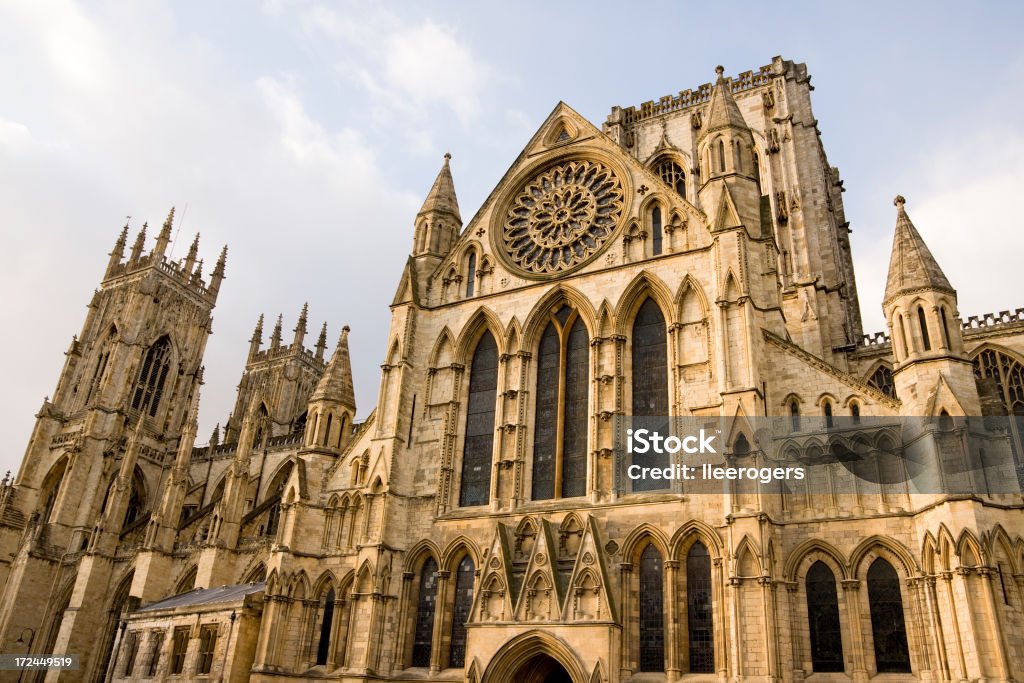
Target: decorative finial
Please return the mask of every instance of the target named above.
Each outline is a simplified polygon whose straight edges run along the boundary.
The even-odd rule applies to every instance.
[[[342,329],[343,332],[350,332],[350,328],[348,325],[344,325]]]
[[[723,76],[724,72],[724,67],[721,65],[719,65],[715,67],[715,71],[716,73],[719,77]]]
[[[903,207],[906,202],[905,198],[901,195],[897,195],[894,200],[894,205],[898,207]]]
[[[448,152],[447,151],[444,155],[444,158],[446,162],[450,161],[450,160],[452,157],[452,155]]]

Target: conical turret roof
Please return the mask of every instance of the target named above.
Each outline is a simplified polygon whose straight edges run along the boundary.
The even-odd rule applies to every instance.
[[[351,361],[348,343],[348,337],[350,328],[346,325],[342,330],[335,350],[311,398],[313,402],[321,400],[333,401],[350,408],[354,411],[356,407],[352,377]]]
[[[940,290],[955,293],[952,286],[907,214],[905,208],[905,199],[901,196],[897,196],[894,201],[897,208],[897,218],[884,299],[886,302],[903,293],[924,289]]]
[[[711,94],[707,110],[707,117],[702,128],[701,138],[714,131],[728,127],[733,127],[745,130],[749,129],[731,93],[730,84],[724,79],[724,69],[721,65],[716,68],[717,78]]]
[[[419,213],[420,214],[431,212],[446,212],[452,214],[461,225],[462,220],[459,210],[454,184],[449,164],[452,155],[447,152],[444,156],[444,163],[433,184]]]

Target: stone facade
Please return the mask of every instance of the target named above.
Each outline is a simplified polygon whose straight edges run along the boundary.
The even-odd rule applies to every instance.
[[[44,680],[426,680],[489,683],[669,681],[1021,680],[1024,669],[1024,509],[1013,467],[984,466],[986,457],[1020,453],[1020,433],[1014,419],[979,453],[970,446],[982,438],[966,417],[1024,415],[1024,310],[961,320],[955,294],[899,199],[886,301],[887,332],[864,336],[838,170],[828,164],[811,107],[807,67],[777,58],[763,68],[657,100],[613,111],[600,130],[563,103],[557,105],[474,217],[464,226],[447,158],[412,226],[412,250],[398,282],[376,406],[357,424],[346,327],[326,363],[326,332],[307,350],[305,307],[286,346],[279,318],[265,349],[262,318],[252,338],[235,410],[207,447],[195,447],[203,348],[225,267],[225,251],[206,282],[196,244],[180,263],[165,259],[173,213],[148,254],[143,231],[126,257],[127,227],[121,235],[53,396],[42,405],[20,472],[0,493],[0,635],[5,651],[80,653],[81,670],[47,673]],[[712,496],[675,485],[647,490],[623,482],[615,450],[623,418],[660,414],[721,421],[730,463],[759,464],[790,448],[817,467],[814,483],[778,496],[761,486],[736,481]],[[858,479],[825,455],[835,434],[864,419],[886,426],[868,450],[896,455],[872,466],[906,469],[925,456],[944,483],[968,477],[968,488],[927,490]],[[234,604],[160,602],[248,583],[263,587]],[[190,640],[180,674],[169,669],[177,626]],[[765,416],[779,416],[783,432],[753,428]],[[964,474],[952,461],[976,457],[984,464]],[[211,644],[209,674],[198,664],[203,643]]]

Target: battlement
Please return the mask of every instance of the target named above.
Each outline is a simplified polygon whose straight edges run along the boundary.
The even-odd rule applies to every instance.
[[[1010,327],[1019,325],[1024,326],[1024,308],[1019,308],[1012,311],[1007,310],[996,313],[989,313],[971,316],[961,322],[961,328],[964,333],[965,338],[970,338],[973,333],[987,332],[993,329]],[[857,350],[877,350],[892,344],[888,332],[882,331],[863,335],[857,346]]]
[[[621,107],[613,107],[607,123],[619,123],[629,125],[668,113],[679,112],[707,103],[710,98],[713,84],[709,82],[692,89],[683,90],[676,95],[666,95],[655,101],[642,102],[639,106]],[[756,72],[752,70],[742,72],[734,78],[727,78],[726,81],[734,95],[769,84],[772,77],[782,73],[782,58],[775,58],[771,64],[760,67]]]
[[[147,254],[136,260],[127,260],[116,264],[109,268],[103,280],[105,284],[124,277],[137,274],[150,269],[154,269],[169,277],[188,290],[202,297],[216,297],[216,291],[212,289],[210,281],[206,280],[198,269],[190,272],[184,268],[184,260],[172,261],[165,258],[156,258],[156,254]]]

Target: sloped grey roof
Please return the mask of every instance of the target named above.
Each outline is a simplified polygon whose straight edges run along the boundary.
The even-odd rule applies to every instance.
[[[146,612],[224,603],[240,602],[248,595],[264,591],[266,586],[265,582],[257,582],[237,585],[229,585],[206,589],[200,588],[164,599],[140,608],[137,612]]]
[[[934,289],[953,293],[953,288],[922,238],[911,221],[904,207],[905,199],[901,196],[897,196],[894,202],[897,207],[897,219],[884,298],[887,302],[902,293],[924,289]]]

